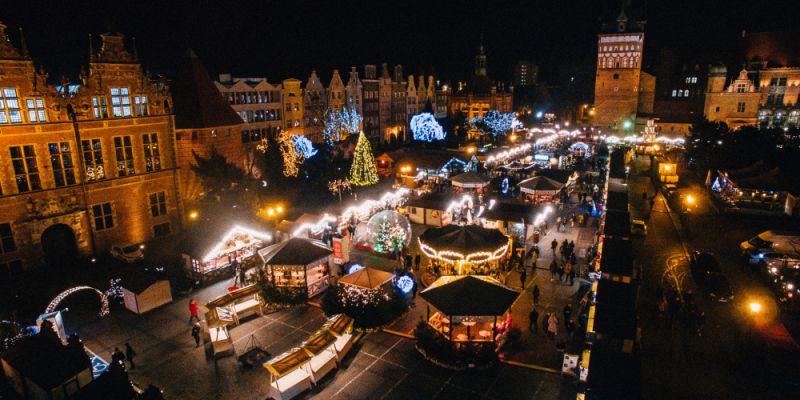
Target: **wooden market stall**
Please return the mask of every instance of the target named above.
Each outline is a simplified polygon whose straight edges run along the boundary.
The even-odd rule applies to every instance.
[[[336,341],[332,344],[336,352],[337,359],[340,363],[352,348],[354,340],[353,332],[354,320],[348,316],[343,314],[339,314],[329,318],[324,327],[330,331],[336,337]]]
[[[262,299],[259,293],[260,289],[257,285],[250,285],[227,293],[218,297],[206,304],[206,320],[210,326],[219,320],[226,325],[230,323],[235,325],[239,325],[242,318],[253,315],[263,315],[263,307],[265,303]]]
[[[233,274],[232,265],[238,265],[256,254],[259,249],[265,247],[272,239],[271,235],[264,230],[241,224],[230,224],[226,223],[220,225],[210,224],[204,225],[197,229],[188,232],[186,237],[179,246],[185,268],[190,271],[194,277],[206,283],[215,281]]]
[[[313,383],[316,384],[323,378],[337,368],[337,353],[332,344],[336,341],[336,337],[326,329],[321,329],[311,336],[303,343],[302,347],[311,357],[308,363],[308,367]]]
[[[307,390],[311,389],[312,383],[312,378],[309,368],[308,362],[311,358],[307,351],[301,348],[295,348],[274,358],[263,364],[263,367],[269,371],[270,375],[270,384],[269,397],[276,400],[283,400],[290,399],[297,396]]]
[[[171,289],[169,280],[163,279],[159,279],[137,272],[131,271],[127,271],[121,274],[121,280],[120,284],[123,295],[123,301],[126,308],[134,313],[141,314],[171,302],[172,298]]]
[[[294,237],[284,241],[261,249],[258,253],[265,266],[267,274],[273,282],[276,287],[293,288],[305,288],[308,292],[308,297],[312,297],[327,289],[329,273],[329,259],[333,251],[321,242],[304,238]]]
[[[462,275],[458,276],[444,276],[438,279],[426,289],[420,292],[420,296],[428,302],[427,323],[451,342],[490,342],[495,340],[494,333],[497,327],[497,319],[508,311],[519,295],[518,291],[504,285],[491,277],[476,275]],[[431,308],[435,308],[432,315]]]

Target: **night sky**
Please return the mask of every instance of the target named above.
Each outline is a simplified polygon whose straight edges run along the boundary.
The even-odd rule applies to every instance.
[[[290,76],[305,80],[314,67],[327,84],[332,67],[344,71],[368,63],[403,64],[405,74],[432,71],[446,80],[464,79],[471,73],[475,51],[482,32],[488,56],[490,78],[509,80],[516,60],[527,59],[540,63],[542,79],[557,84],[575,75],[591,78],[594,71],[596,38],[602,16],[617,16],[619,0],[475,1],[356,1],[352,0],[318,1],[193,1],[56,1],[16,0],[0,17],[7,24],[13,41],[17,43],[17,28],[23,25],[31,54],[37,62],[43,63],[52,81],[64,74],[74,77],[81,66],[87,62],[87,35],[113,30],[136,37],[138,51],[144,65],[152,72],[171,74],[184,50],[192,46],[212,75],[228,71],[240,76],[264,76],[274,82]],[[800,2],[792,1],[791,9],[769,1],[636,1],[632,4],[647,21],[646,58],[661,46],[695,38],[736,38],[741,30],[785,30],[793,28]]]

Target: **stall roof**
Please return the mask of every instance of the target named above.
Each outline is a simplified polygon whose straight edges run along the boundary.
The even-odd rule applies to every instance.
[[[452,194],[440,193],[436,193],[417,199],[412,199],[407,202],[406,207],[414,207],[435,210],[445,211],[451,203],[460,201],[461,196],[458,197]]]
[[[610,210],[606,212],[603,234],[607,236],[624,237],[630,237],[630,213],[625,211]]]
[[[542,205],[536,205],[502,202],[494,203],[492,209],[486,208],[480,217],[488,220],[518,222],[524,219],[527,224],[533,224],[537,214],[546,206]]]
[[[121,286],[131,292],[136,294],[140,294],[160,280],[137,271],[133,271],[126,269],[121,269],[116,272],[121,279]]]
[[[591,393],[591,398],[600,400],[611,399],[617,400],[622,399],[641,399],[640,384],[641,362],[635,355],[623,353],[609,349],[593,349],[590,356],[587,394]]]
[[[424,244],[438,251],[446,250],[457,252],[463,255],[478,252],[494,252],[500,248],[508,244],[509,238],[496,229],[489,229],[474,225],[467,225],[463,226],[451,224],[443,227],[433,228],[429,228],[419,236],[419,241]]]
[[[249,232],[260,235],[263,240],[270,240],[271,236],[266,231],[266,227],[259,224],[230,222],[230,220],[221,221],[208,221],[187,232],[184,238],[177,246],[177,250],[194,258],[200,260],[204,258],[229,236],[239,231],[244,232]]]
[[[263,364],[263,367],[269,371],[275,378],[279,378],[299,368],[312,358],[307,351],[301,348],[295,348],[272,359]]]
[[[539,193],[549,193],[554,194],[563,188],[564,184],[558,181],[545,176],[537,176],[524,180],[518,184],[522,192],[534,194]]]
[[[621,339],[634,339],[636,336],[637,322],[636,309],[636,286],[631,284],[607,280],[607,278],[599,281],[597,292],[594,329],[598,333]]]
[[[624,211],[628,211],[629,197],[627,192],[608,191],[607,195],[606,206],[606,210]]]
[[[365,267],[343,277],[338,281],[341,283],[350,285],[369,290],[374,290],[379,288],[392,279],[393,274],[388,272],[369,267]]]
[[[326,329],[321,329],[311,336],[303,343],[302,348],[307,351],[311,355],[317,355],[323,352],[329,346],[336,341],[336,337],[332,333]]]
[[[438,279],[426,289],[420,292],[420,296],[441,312],[450,316],[499,316],[506,312],[511,306],[518,296],[519,292],[502,284],[498,281],[486,276],[466,275],[458,276],[444,276]]]
[[[633,272],[632,248],[630,240],[619,238],[604,238],[602,246],[602,254],[600,262],[600,270],[604,273],[623,276],[632,276]]]
[[[330,317],[324,326],[333,334],[337,336],[347,333],[352,329],[354,322],[352,318],[344,314],[337,314],[337,315]]]
[[[468,187],[466,188],[475,187],[482,187],[488,185],[490,180],[477,173],[472,171],[469,171],[450,178],[453,186]]]
[[[387,154],[394,161],[395,165],[407,164],[415,168],[421,168],[431,170],[439,170],[445,167],[448,162],[454,158],[462,162],[468,162],[469,158],[461,159],[460,154],[445,151],[427,150],[413,150],[411,151],[401,150]]]
[[[265,264],[276,265],[307,265],[324,257],[332,254],[332,250],[321,242],[319,241],[297,237],[293,237],[285,241],[269,246],[258,251],[259,254]]]
[[[608,183],[608,194],[613,192],[618,193],[628,193],[628,185],[618,178],[611,178]]]
[[[34,382],[39,386],[48,391],[53,388],[61,385],[82,371],[91,368],[91,362],[82,345],[75,344],[63,345],[54,332],[43,332],[34,335],[22,338],[2,354],[2,358],[23,376]]]
[[[572,170],[546,168],[537,171],[535,176],[543,176],[561,183],[562,185],[567,183],[572,175],[573,177],[574,171]]]

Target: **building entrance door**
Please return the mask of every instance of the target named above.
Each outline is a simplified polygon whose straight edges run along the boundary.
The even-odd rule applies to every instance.
[[[46,263],[52,267],[63,265],[74,262],[77,257],[77,246],[75,234],[71,227],[65,224],[56,224],[49,227],[42,233],[41,242]]]

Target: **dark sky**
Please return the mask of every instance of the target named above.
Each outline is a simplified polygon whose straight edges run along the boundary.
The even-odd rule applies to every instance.
[[[404,64],[405,74],[433,70],[443,79],[464,79],[471,72],[474,54],[482,32],[487,50],[490,76],[496,79],[510,79],[513,65],[519,59],[531,59],[539,62],[544,80],[558,84],[574,74],[589,76],[593,74],[596,40],[600,17],[617,14],[619,0],[417,1],[366,1],[344,0],[310,1],[231,0],[214,2],[206,1],[60,1],[15,0],[11,6],[2,5],[0,18],[7,24],[13,41],[17,41],[17,28],[23,25],[31,54],[55,79],[63,73],[73,77],[87,60],[87,35],[113,30],[135,37],[141,59],[149,71],[171,73],[184,50],[192,46],[212,74],[230,72],[242,76],[265,76],[274,82],[290,76],[305,79],[313,67],[319,71],[324,82],[329,81],[331,68],[347,71],[350,66],[371,63]],[[793,28],[798,14],[798,2],[698,0],[633,0],[633,5],[647,20],[647,53],[668,43],[696,38],[735,38],[741,30],[784,30]]]

